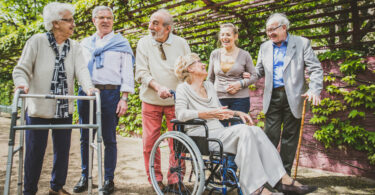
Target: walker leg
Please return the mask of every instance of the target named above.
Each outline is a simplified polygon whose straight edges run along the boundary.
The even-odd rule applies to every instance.
[[[88,172],[88,194],[91,195],[92,193],[92,183],[93,185],[92,177],[93,153],[93,149],[91,145],[93,141],[93,130],[91,127],[89,130],[89,145],[88,143],[89,151],[89,155]],[[89,123],[92,124],[93,124],[93,102],[94,101],[90,100],[90,105],[89,111],[90,109],[89,119]]]
[[[20,133],[19,144],[19,157],[18,174],[17,193],[18,195],[22,195],[23,179],[23,169],[24,151],[24,137],[25,131],[21,131]],[[21,125],[25,125],[25,101],[21,99],[22,103],[21,104],[21,114],[20,123]]]
[[[8,195],[9,194],[11,179],[12,167],[14,151],[13,152],[15,141],[15,131],[13,127],[16,126],[17,115],[17,111],[13,112],[12,111],[12,115],[10,129],[9,141],[8,156],[6,168],[6,176],[4,188],[4,195]]]
[[[101,115],[101,111],[100,102],[97,103],[96,121],[98,125],[97,134],[97,145],[96,150],[97,148],[98,169],[98,183],[99,195],[102,195],[104,191],[100,190],[103,186],[103,179],[102,160],[102,148],[101,150],[102,142],[102,130]]]
[[[20,134],[20,138],[19,142],[20,146],[18,153],[19,151],[19,155],[18,172],[18,178],[17,189],[18,195],[22,195],[23,179],[23,163],[24,157],[23,159],[24,143],[24,131],[21,131]]]

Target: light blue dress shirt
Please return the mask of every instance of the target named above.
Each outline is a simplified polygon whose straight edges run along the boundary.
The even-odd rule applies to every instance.
[[[121,86],[120,89],[121,92],[125,92],[134,93],[134,76],[133,69],[132,56],[128,53],[119,52],[111,51],[106,51],[104,54],[104,59],[103,63],[105,68],[96,69],[98,68],[93,68],[92,77],[92,83],[95,85],[99,84],[100,85],[106,85],[108,84],[113,85],[117,85]],[[101,38],[96,34],[93,36],[97,36],[95,44],[96,47],[102,47],[107,44],[109,40],[115,36],[113,31]],[[87,61],[87,62],[91,59],[92,55],[90,51],[85,47],[83,47],[84,55]],[[96,62],[95,62],[93,67],[96,67]],[[81,43],[83,46],[85,45]]]
[[[285,55],[286,55],[287,45],[289,39],[289,35],[288,35],[286,40],[282,42],[281,46],[277,46],[274,42],[273,45],[273,88],[277,88],[282,87],[284,86],[283,75],[283,70]]]

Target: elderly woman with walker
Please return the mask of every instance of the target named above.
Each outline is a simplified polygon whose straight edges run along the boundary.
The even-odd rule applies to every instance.
[[[73,34],[75,25],[73,17],[74,13],[74,9],[71,4],[54,2],[49,4],[44,7],[43,14],[44,25],[47,32],[34,35],[27,41],[22,53],[21,57],[13,72],[14,85],[16,89],[22,89],[25,93],[36,94],[67,95],[73,95],[74,91],[74,79],[77,79],[85,91],[90,95],[97,91],[92,85],[89,72],[82,54],[81,46],[76,42],[68,38]],[[65,124],[72,124],[73,101],[65,99],[26,99],[26,125]],[[41,171],[48,138],[49,130],[26,130],[26,134],[24,174],[24,189],[23,194],[27,195],[32,194],[36,194],[38,190],[38,183]],[[57,130],[52,128],[53,150],[54,156],[49,193],[51,195],[62,195],[71,194],[63,189],[67,176],[71,135],[71,129]]]

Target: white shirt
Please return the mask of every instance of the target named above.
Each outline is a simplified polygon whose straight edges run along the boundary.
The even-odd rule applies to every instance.
[[[92,79],[93,84],[106,85],[106,84],[115,85],[121,85],[120,91],[125,92],[134,93],[134,78],[132,61],[132,57],[129,53],[125,53],[112,51],[106,51],[104,54],[103,65],[104,67],[100,69],[96,69],[96,61],[93,66]],[[102,39],[95,33],[96,38],[95,47],[102,47],[106,45],[110,39],[114,37],[114,31],[106,35]],[[91,59],[92,55],[87,48],[83,47],[84,49],[84,57],[86,58],[87,62]]]

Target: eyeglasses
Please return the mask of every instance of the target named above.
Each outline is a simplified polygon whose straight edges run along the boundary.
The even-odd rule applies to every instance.
[[[266,29],[266,33],[271,33],[275,31],[283,25],[280,24],[279,26],[272,28],[270,28]]]
[[[113,20],[113,17],[109,16],[109,17],[100,16],[98,17],[94,17],[100,20],[105,20],[106,19],[110,21]]]
[[[159,46],[160,53],[161,51],[161,56],[162,60],[166,60],[167,59],[166,56],[165,52],[163,48],[163,46],[161,43]]]
[[[65,19],[67,18],[61,18],[63,19],[59,19],[62,21],[73,24],[75,21],[73,18]]]

